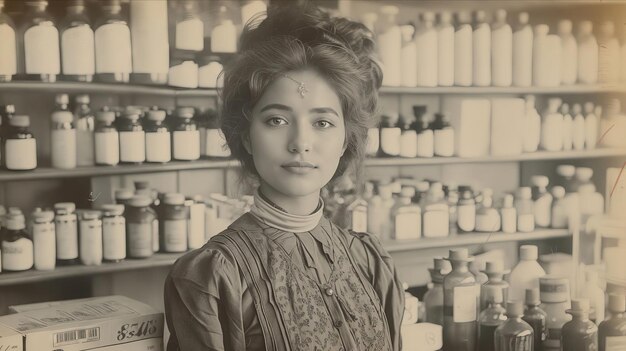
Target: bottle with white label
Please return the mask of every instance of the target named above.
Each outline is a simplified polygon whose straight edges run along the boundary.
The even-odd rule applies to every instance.
[[[224,68],[219,57],[220,56],[208,55],[204,55],[199,58],[198,63],[198,87],[203,88],[222,88],[223,86],[224,76],[221,74]]]
[[[493,206],[493,190],[488,188],[484,188],[481,193],[482,200],[476,212],[476,231],[483,232],[498,232],[501,228],[501,220],[500,213]]]
[[[115,119],[115,112],[108,110],[108,107],[102,107],[104,108],[96,113],[96,125],[94,133],[95,149],[95,163],[98,165],[116,166],[119,162],[119,134],[114,125]]]
[[[174,160],[187,160],[185,161],[198,160],[200,157],[200,135],[196,124],[193,119],[195,112],[194,108],[190,107],[178,107],[176,110],[176,117],[177,119],[173,128],[173,139],[172,152]]]
[[[84,82],[91,82],[95,73],[95,61],[94,34],[88,17],[85,11],[85,7],[84,0],[71,0],[66,9],[67,13],[60,27],[62,69],[64,80]]]
[[[476,219],[476,203],[474,198],[474,194],[470,186],[459,186],[460,198],[457,207],[457,217],[458,233],[469,233],[475,231]]]
[[[435,16],[433,12],[428,11],[421,14],[422,19],[421,24],[417,29],[415,36],[415,41],[417,50],[417,86],[433,87],[437,86],[438,80],[438,54],[437,31],[434,26]]]
[[[455,34],[455,30],[452,24],[452,16],[450,12],[446,11],[439,12],[439,23],[436,28],[437,34],[437,44],[438,52],[437,56],[438,80],[438,86],[450,86],[454,85],[454,64]]]
[[[392,238],[396,240],[415,239],[419,239],[421,236],[421,210],[419,206],[412,203],[411,199],[414,192],[413,188],[404,187],[401,192],[401,195],[398,201],[391,211],[392,223],[393,227],[392,234]]]
[[[58,76],[61,72],[59,38],[59,33],[51,15],[46,10],[49,2],[45,0],[36,0],[25,2],[27,10],[22,20],[22,24],[19,37],[17,41],[20,47],[18,50],[18,72],[21,76],[21,79],[30,80],[36,80],[46,82],[55,82]]]
[[[401,115],[399,118],[398,124],[401,130],[400,143],[400,151],[399,156],[409,158],[413,158],[417,157],[417,152],[418,148],[417,143],[417,131],[412,127],[412,123]]]
[[[517,211],[514,206],[514,197],[510,194],[506,194],[503,200],[503,205],[500,211],[502,226],[502,231],[505,233],[515,233],[517,230]]]
[[[237,50],[237,29],[233,22],[226,6],[220,6],[218,17],[218,24],[211,30],[211,52],[216,53],[235,53]]]
[[[2,258],[2,268],[6,271],[23,271],[31,269],[34,263],[34,252],[32,239],[25,230],[25,220],[24,216],[19,208],[11,207],[5,216],[3,224],[1,244]]]
[[[598,83],[615,83],[619,82],[620,76],[620,58],[621,50],[618,39],[615,36],[615,27],[613,21],[604,21],[600,27],[600,33],[598,37],[598,45],[599,49],[598,58]]]
[[[598,138],[599,124],[598,120],[599,118],[594,112],[594,106],[592,102],[587,102],[584,104],[585,120],[585,147],[588,151],[596,148]]]
[[[151,0],[149,1],[130,1],[130,25],[132,48],[132,65],[131,82],[138,84],[161,85],[166,84],[168,80],[169,60],[170,58],[169,53],[170,49],[168,27],[168,0]]]
[[[381,15],[376,27],[376,32],[379,56],[382,62],[384,75],[383,76],[383,86],[400,86],[402,80],[401,61],[402,35],[400,27],[397,23],[396,18],[399,12],[398,6],[381,6],[380,11]]]
[[[435,182],[429,188],[424,200],[423,209],[423,237],[444,237],[449,235],[449,209],[441,183]]]
[[[565,199],[565,189],[560,186],[554,186],[551,190],[554,200],[552,205],[551,214],[551,227],[555,229],[563,229],[567,228],[568,224],[568,214],[567,205]]]
[[[9,119],[9,127],[6,131],[6,135],[3,135],[3,158],[6,169],[11,170],[34,170],[37,166],[37,153],[36,140],[33,134],[29,131],[30,121],[29,116],[21,115],[16,115]]]
[[[56,239],[54,219],[54,211],[40,211],[42,210],[33,212],[30,225],[33,237],[34,253],[34,266],[36,270],[51,270],[55,269],[56,263]]]
[[[100,212],[96,211],[86,211],[82,213],[79,223],[79,241],[80,245],[79,252],[80,260],[83,265],[99,265],[102,263],[103,255],[103,224],[101,218]]]
[[[402,65],[401,86],[408,87],[416,87],[418,82],[417,78],[418,76],[418,68],[416,64],[417,60],[418,60],[416,43],[414,38],[415,28],[412,24],[404,25],[400,27],[402,35],[402,44],[401,55]]]
[[[16,34],[16,28],[14,23],[10,17],[4,12],[4,0],[0,0],[0,39],[0,52],[3,52],[0,56],[0,82],[10,82],[17,73],[17,57]]]
[[[563,144],[563,148],[562,146],[563,151],[571,151],[573,148],[573,120],[572,116],[570,112],[569,104],[563,103],[561,106],[561,113],[563,116],[563,125],[562,132]]]
[[[598,43],[593,33],[593,23],[590,21],[583,21],[579,23],[577,41],[578,39],[578,82],[584,84],[595,84],[598,80],[599,58],[599,50]]]
[[[94,137],[95,121],[95,117],[89,105],[90,101],[89,95],[85,94],[81,94],[76,96],[75,100],[76,106],[74,114],[76,123],[76,144],[77,150],[76,154],[77,162],[77,166],[93,166],[95,163],[95,153],[94,149],[95,145]]]
[[[541,140],[541,118],[535,106],[535,95],[526,95],[525,100],[524,132],[523,141],[523,151],[528,153],[537,151]]]
[[[550,151],[561,151],[563,147],[563,116],[559,111],[562,101],[560,98],[550,98],[548,101],[548,106],[542,116],[541,137],[541,146],[543,150]]]
[[[535,220],[532,197],[532,191],[530,187],[522,187],[518,189],[517,195],[515,199],[515,206],[517,213],[517,230],[520,232],[530,232],[534,231],[535,227]]]
[[[430,125],[430,129],[434,130],[434,155],[441,157],[451,157],[454,153],[454,130],[451,125],[447,116],[442,113],[435,113],[434,120]]]
[[[529,23],[529,14],[526,12],[522,12],[518,14],[518,24],[513,34],[512,41],[513,41],[512,50],[513,67],[512,70],[512,81],[514,86],[528,87],[532,85],[532,79],[533,43],[534,36],[533,31]]]
[[[190,250],[196,249],[202,247],[206,241],[205,238],[205,219],[206,205],[203,197],[199,195],[193,197],[193,199],[185,201],[190,201],[188,209],[189,209],[189,215],[188,246]]]
[[[146,157],[145,144],[145,133],[143,127],[139,121],[141,112],[135,109],[129,108],[122,114],[122,118],[119,119],[118,127],[120,142],[120,162],[125,163],[132,163],[136,164],[144,162]]]
[[[473,86],[488,86],[492,84],[491,69],[491,49],[492,45],[491,40],[491,28],[487,21],[487,15],[485,11],[481,10],[477,10],[474,15],[473,44]]]
[[[414,128],[417,134],[417,156],[420,157],[429,157],[429,158],[434,156],[434,135],[433,130],[429,128],[428,122],[425,120],[426,106],[424,105],[417,105],[413,107],[414,115],[416,119],[414,124]]]
[[[603,351],[619,350],[626,342],[626,297],[623,293],[619,294],[615,293],[608,295],[608,318],[600,323],[598,333],[598,340],[599,346],[598,350]]]
[[[533,43],[533,85],[545,87],[552,86],[558,86],[561,82],[561,72],[560,68],[561,60],[561,48],[560,37],[549,34],[550,29],[548,25],[540,24],[535,27]]]
[[[399,156],[400,152],[400,146],[401,130],[391,116],[385,115],[381,116],[380,131],[380,147],[378,157],[392,157]]]
[[[469,254],[466,248],[450,250],[448,259],[451,263],[452,267],[452,271],[444,277],[443,281],[444,295],[444,323],[443,328],[444,350],[472,351],[476,349],[478,332],[477,311],[479,300],[478,292],[474,275],[469,270],[468,265],[473,259]]]
[[[76,207],[74,203],[66,202],[68,203],[57,203],[54,205],[55,217],[56,249],[57,253],[57,265],[69,265],[77,263],[79,255],[78,236],[78,229],[77,216],[75,212]]]
[[[76,130],[73,123],[74,115],[68,110],[69,98],[67,94],[58,94],[55,99],[56,107],[51,116],[52,123],[51,128],[51,164],[53,168],[68,169],[76,168],[77,164],[77,141]]]
[[[457,23],[454,38],[454,84],[460,86],[471,86],[473,81],[473,30],[471,24],[471,16],[468,12],[462,11],[456,15]]]
[[[220,127],[220,121],[217,112],[213,109],[208,109],[205,113],[204,133],[201,133],[201,145],[203,144],[202,140],[205,140],[204,144],[203,153],[204,156],[216,158],[227,158],[231,156],[231,152],[228,146],[223,132]],[[376,129],[377,135],[378,133],[378,129]]]
[[[1,105],[0,108],[0,166],[4,167],[4,141],[7,137],[8,131],[10,129],[9,122],[11,118],[15,115],[15,105],[11,104]]]
[[[549,183],[549,178],[545,176],[536,175],[531,177],[531,182],[533,185],[533,208],[535,220],[535,226],[541,228],[546,228],[550,227],[551,221],[551,213],[553,198],[551,194],[546,190]]]
[[[153,109],[147,112],[146,121],[144,121],[146,149],[146,161],[148,162],[165,163],[171,161],[171,135],[168,127],[164,122],[166,116],[166,112],[162,110],[155,110]]]
[[[117,204],[108,204],[102,206],[101,209],[103,214],[102,219],[102,242],[103,260],[107,262],[120,262],[126,258],[126,219],[122,216],[124,212],[124,206]]]
[[[572,142],[573,150],[579,151],[584,150],[585,146],[585,119],[582,113],[582,109],[581,104],[577,103],[572,106],[572,116],[573,120],[572,125]]]
[[[126,239],[127,257],[132,258],[146,258],[152,256],[154,252],[153,247],[154,229],[154,225],[156,218],[156,213],[150,206],[153,202],[151,198],[142,195],[138,195],[132,197],[128,202],[124,214],[126,221]]]
[[[495,21],[492,28],[491,39],[492,44],[491,53],[492,85],[505,87],[512,85],[513,53],[513,39],[511,26],[506,22],[507,12],[503,9],[498,9],[495,14]]]
[[[560,61],[561,71],[561,84],[567,85],[576,83],[578,74],[578,45],[576,40],[572,33],[572,21],[565,19],[558,22],[558,33],[561,40],[562,48],[561,63]]]
[[[174,193],[167,193],[164,198],[162,204],[159,208],[159,220],[160,226],[159,230],[160,246],[162,252],[185,252],[188,248],[188,228],[189,214],[187,209],[184,204],[185,199],[182,194]]]
[[[96,79],[101,82],[116,83],[128,83],[130,79],[130,74],[132,71],[132,58],[131,35],[130,29],[126,20],[121,13],[121,0],[106,0],[102,6],[102,11],[101,20],[95,28]]]

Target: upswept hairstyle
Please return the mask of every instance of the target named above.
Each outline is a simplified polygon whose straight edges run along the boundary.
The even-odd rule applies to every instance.
[[[362,24],[342,18],[333,18],[316,7],[306,4],[270,7],[266,18],[261,22],[258,18],[247,23],[240,38],[239,54],[224,68],[224,85],[221,93],[223,104],[221,115],[221,127],[233,156],[241,162],[244,173],[257,179],[259,175],[254,165],[252,157],[244,148],[242,139],[250,129],[247,117],[266,89],[276,78],[290,71],[313,69],[322,75],[334,89],[342,104],[346,135],[346,149],[333,176],[333,181],[351,167],[356,176],[361,171],[367,140],[367,130],[370,126],[377,108],[378,92],[382,82],[382,71],[375,56],[375,45],[370,31]]]

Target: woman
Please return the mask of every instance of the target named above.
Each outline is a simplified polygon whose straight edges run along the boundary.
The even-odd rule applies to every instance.
[[[400,350],[400,326],[404,307],[403,294],[391,258],[376,238],[368,234],[349,232],[337,227],[322,215],[324,204],[320,197],[321,188],[362,160],[369,120],[374,112],[382,75],[372,56],[374,46],[369,32],[363,25],[343,19],[331,18],[320,10],[308,7],[278,7],[270,10],[266,19],[256,26],[249,24],[242,34],[240,52],[224,73],[222,127],[232,154],[241,161],[242,169],[259,182],[253,208],[201,248],[185,255],[175,263],[165,285],[165,301],[168,326],[171,333],[167,350],[325,350]]]

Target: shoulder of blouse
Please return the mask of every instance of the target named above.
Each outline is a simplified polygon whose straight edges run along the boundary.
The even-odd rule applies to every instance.
[[[391,270],[393,270],[393,264],[391,256],[384,248],[377,236],[373,234],[365,232],[357,232],[350,230],[342,229],[338,229],[346,243],[350,254],[357,264],[370,271],[381,265],[387,266]]]

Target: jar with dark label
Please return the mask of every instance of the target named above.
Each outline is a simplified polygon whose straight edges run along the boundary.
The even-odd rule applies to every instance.
[[[37,153],[36,140],[34,136],[29,130],[30,122],[29,116],[21,115],[15,115],[9,121],[9,127],[3,143],[4,158],[5,167],[9,170],[34,170],[37,166]]]
[[[200,135],[196,124],[193,119],[195,111],[192,107],[180,107],[176,109],[176,115],[177,119],[173,129],[173,158],[177,160],[196,160],[200,158]]]
[[[74,203],[67,202],[54,204],[55,216],[56,247],[57,255],[57,265],[69,265],[77,263],[79,255],[78,238],[78,233],[77,216],[75,212],[76,207]]]
[[[20,47],[18,51],[18,73],[20,73],[22,79],[31,80],[36,80],[46,82],[55,82],[58,76],[61,72],[60,57],[59,34],[52,17],[46,10],[49,2],[45,0],[25,1],[27,10],[22,19],[22,26],[20,32],[18,43]]]
[[[185,252],[188,248],[188,230],[189,212],[184,203],[185,199],[183,195],[178,193],[170,193],[166,194],[160,207],[159,220],[160,226],[159,230],[160,236],[160,247],[162,252]]]
[[[149,207],[152,203],[152,199],[145,196],[138,195],[133,197],[129,200],[125,210],[126,228],[126,236],[127,256],[130,258],[146,258],[153,255],[153,224],[156,218],[156,213]]]
[[[120,160],[119,143],[119,134],[114,125],[115,119],[115,112],[103,108],[103,110],[96,113],[96,125],[94,134],[95,148],[95,163],[98,165],[106,165],[113,166],[118,164]]]
[[[140,121],[141,111],[134,109],[127,109],[119,120],[118,127],[120,142],[120,161],[123,163],[139,164],[144,162],[146,157],[145,146],[145,133]]]
[[[132,71],[132,58],[131,35],[127,20],[121,14],[122,9],[120,0],[106,0],[102,6],[102,13],[100,22],[95,28],[95,45],[96,77],[98,81],[112,83],[128,83],[130,79],[130,74]]]
[[[108,204],[101,207],[103,214],[102,220],[103,252],[103,259],[108,262],[118,262],[124,260],[126,257],[126,221],[123,215],[125,206],[116,204]]]
[[[171,140],[169,128],[167,126],[164,122],[166,116],[166,112],[162,110],[151,110],[147,112],[147,117],[144,123],[146,146],[146,161],[148,162],[165,163],[171,161]]]
[[[85,211],[82,214],[79,224],[80,259],[82,264],[87,265],[99,265],[102,263],[103,245],[103,227],[100,212],[96,211]]]
[[[61,44],[61,55],[63,75],[64,80],[84,82],[92,82],[95,69],[94,33],[91,27],[90,22],[85,10],[84,0],[73,0],[68,3],[66,17],[63,19],[60,32]]]
[[[2,257],[2,268],[7,271],[23,271],[31,269],[34,263],[33,250],[33,243],[25,229],[25,221],[24,216],[19,208],[10,207],[5,218],[2,233],[1,247]]]
[[[38,270],[53,270],[56,265],[56,239],[54,219],[54,211],[37,211],[33,212],[30,226],[32,231],[34,248],[34,267]]]

